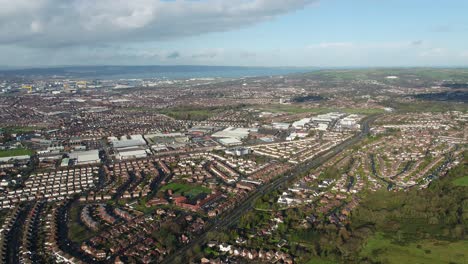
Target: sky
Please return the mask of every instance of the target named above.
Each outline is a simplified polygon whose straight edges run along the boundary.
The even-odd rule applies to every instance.
[[[0,0],[0,67],[27,67],[77,65],[201,65],[331,67],[468,66],[468,1],[464,0],[131,0]]]

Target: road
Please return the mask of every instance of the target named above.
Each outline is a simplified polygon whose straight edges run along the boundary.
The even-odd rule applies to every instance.
[[[186,253],[196,245],[202,245],[208,242],[207,234],[212,231],[221,230],[229,227],[237,223],[241,216],[253,208],[254,202],[263,195],[286,186],[304,173],[318,167],[347,148],[359,142],[369,134],[370,130],[370,125],[379,115],[372,115],[363,120],[361,132],[344,142],[334,147],[322,155],[306,162],[295,167],[285,174],[285,176],[279,177],[266,184],[261,186],[254,191],[234,209],[226,212],[212,222],[204,231],[204,233],[193,239],[190,243],[176,251],[164,259],[163,263],[182,263],[181,261],[185,259],[186,261]]]

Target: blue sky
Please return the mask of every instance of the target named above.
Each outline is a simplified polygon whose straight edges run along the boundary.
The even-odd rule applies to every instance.
[[[169,65],[182,64],[262,66],[318,66],[322,67],[371,66],[468,66],[468,1],[460,0],[264,0],[200,0],[196,1],[180,0],[165,1],[155,0],[135,0],[130,2],[123,0],[72,0],[68,1],[52,0],[20,0],[14,1],[0,0],[4,11],[0,11],[0,52],[5,55],[0,58],[0,66],[84,65],[121,64],[134,65],[165,64]]]

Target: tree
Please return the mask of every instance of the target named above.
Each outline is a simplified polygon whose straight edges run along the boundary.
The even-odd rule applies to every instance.
[[[465,235],[465,229],[463,225],[456,225],[454,229],[453,227],[452,234],[452,236],[455,238],[459,239],[463,239],[463,238]]]

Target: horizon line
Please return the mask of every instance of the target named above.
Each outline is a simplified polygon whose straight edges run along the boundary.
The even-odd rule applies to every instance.
[[[346,69],[403,69],[426,68],[437,68],[441,69],[446,68],[468,68],[468,65],[423,65],[404,66],[400,65],[362,66],[268,66],[256,65],[252,66],[234,65],[217,65],[195,64],[173,64],[169,65],[159,64],[131,64],[127,65],[123,64],[73,64],[69,65],[49,65],[27,66],[12,66],[0,65],[0,71],[19,70],[44,69],[54,69],[73,67],[220,67],[253,68],[296,68],[325,70]]]

